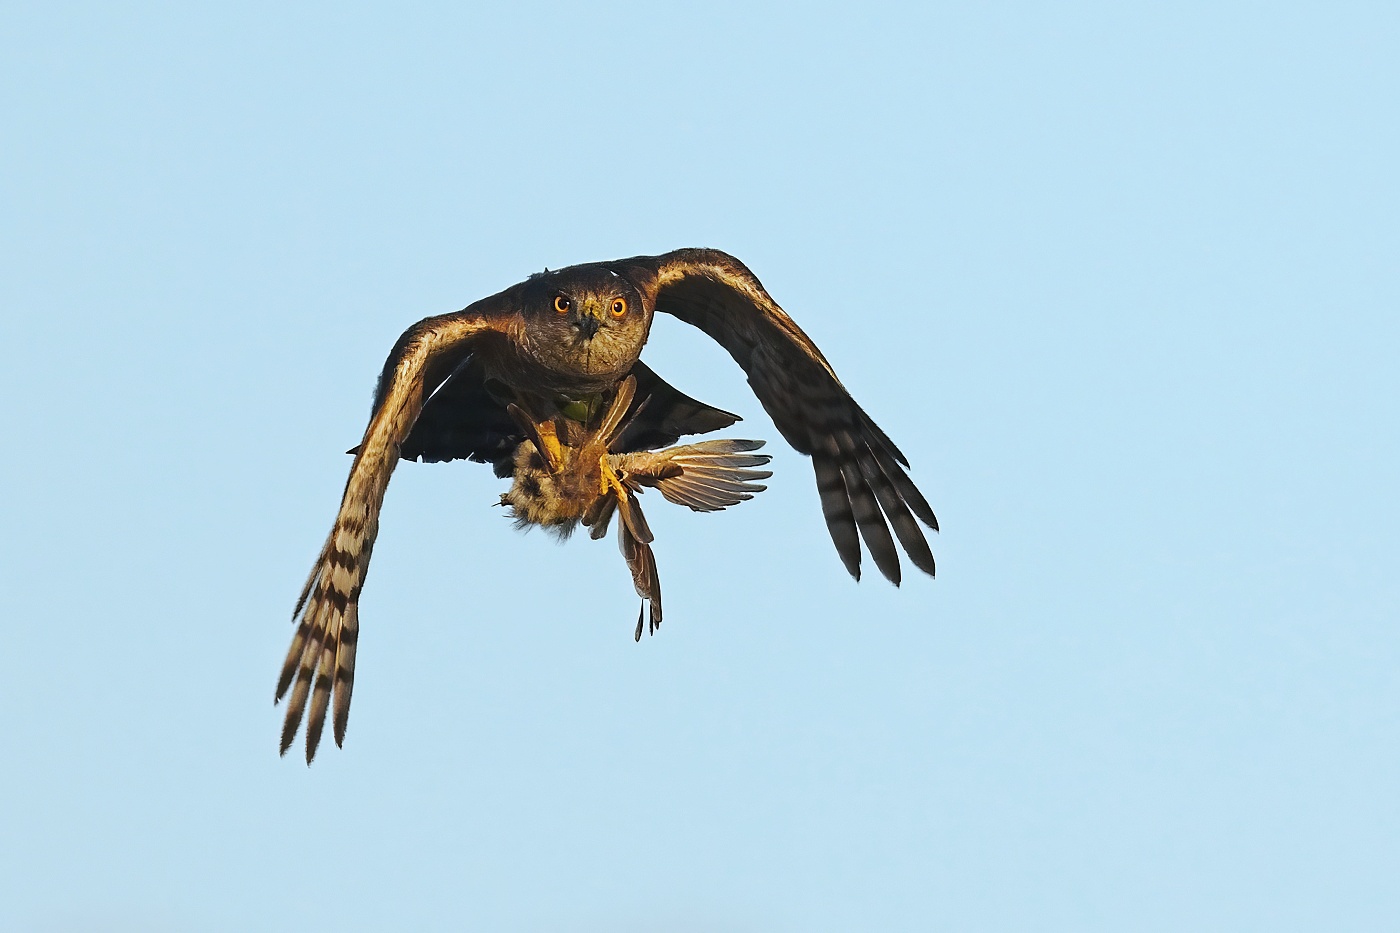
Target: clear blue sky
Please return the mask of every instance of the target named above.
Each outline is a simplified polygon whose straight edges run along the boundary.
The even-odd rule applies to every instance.
[[[540,931],[1371,930],[1400,927],[1400,493],[1400,276],[1400,14],[1392,3],[608,5],[19,4],[0,11],[0,376],[6,437],[0,450],[0,929],[41,931],[460,930]],[[657,637],[631,641],[637,603],[614,544],[517,534],[492,504],[503,485],[479,465],[404,465],[393,480],[362,610],[359,680],[346,748],[326,748],[313,767],[275,755],[280,716],[271,701],[294,598],[332,519],[379,365],[400,330],[545,268],[684,246],[715,246],[741,257],[824,350],[850,390],[904,449],[941,522],[938,579],[851,582],[826,537],[808,462],[785,448],[729,358],[684,324],[662,320],[645,358],[682,389],[747,418],[733,433],[776,442],[771,489],[736,511],[704,516],[652,504],[668,617]],[[554,589],[524,588],[527,565]]]

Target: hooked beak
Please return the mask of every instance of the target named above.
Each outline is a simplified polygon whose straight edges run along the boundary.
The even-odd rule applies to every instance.
[[[579,330],[584,340],[590,340],[597,332],[601,323],[600,319],[596,316],[587,312],[585,312],[580,315],[578,320],[575,325]]]

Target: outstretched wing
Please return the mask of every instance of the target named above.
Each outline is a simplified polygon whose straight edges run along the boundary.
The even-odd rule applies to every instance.
[[[334,735],[337,746],[343,742],[351,696],[358,629],[357,606],[377,532],[379,512],[390,477],[400,457],[400,451],[428,397],[470,353],[492,340],[508,340],[513,318],[506,291],[456,313],[424,319],[401,336],[387,359],[376,393],[371,419],[356,454],[333,528],[300,595],[292,617],[297,628],[277,685],[277,702],[292,688],[279,748],[284,755],[294,739],[310,696],[306,741],[307,763],[313,758],[323,730],[328,705],[334,698]]]
[[[668,501],[702,512],[721,510],[748,500],[767,488],[755,481],[772,477],[771,471],[751,469],[766,465],[772,458],[768,455],[750,453],[765,445],[763,440],[717,439],[662,450],[621,454],[616,459],[629,479],[643,486],[655,486]]]
[[[619,272],[629,275],[654,301],[655,311],[669,313],[697,327],[721,344],[746,372],[749,383],[781,433],[797,451],[811,456],[825,519],[839,555],[849,572],[859,580],[862,537],[878,569],[894,583],[901,582],[900,564],[890,527],[915,566],[932,575],[936,564],[916,517],[935,531],[938,527],[933,511],[905,472],[908,460],[847,392],[818,348],[772,299],[755,276],[736,258],[717,250],[685,249],[654,257],[638,257],[616,263]]]

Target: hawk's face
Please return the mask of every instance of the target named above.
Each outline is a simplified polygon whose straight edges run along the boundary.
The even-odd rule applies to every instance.
[[[607,269],[575,267],[531,277],[526,294],[524,313],[530,355],[549,370],[562,375],[587,377],[613,382],[623,377],[634,365],[647,338],[651,315],[640,293],[626,279]]]

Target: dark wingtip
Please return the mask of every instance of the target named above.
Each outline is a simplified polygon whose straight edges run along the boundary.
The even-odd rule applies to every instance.
[[[833,532],[833,538],[839,557],[850,575],[859,583],[861,576],[862,555],[859,540],[852,535],[852,539],[848,541],[838,540]],[[849,531],[854,532],[854,525]]]
[[[858,538],[853,542],[838,540],[834,533],[832,537],[840,561],[848,573],[855,581],[859,582],[861,578],[862,562],[862,554]],[[827,531],[831,531],[830,526]]]
[[[303,710],[298,708],[294,705],[289,708],[283,724],[280,743],[279,755],[285,755],[294,742],[297,733],[301,725]]]
[[[912,561],[918,569],[932,577],[935,576],[935,560],[931,552],[926,550],[919,552],[913,550],[907,549],[909,555]]]

